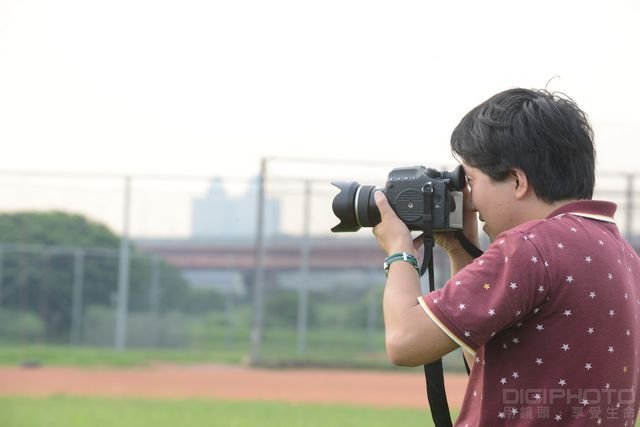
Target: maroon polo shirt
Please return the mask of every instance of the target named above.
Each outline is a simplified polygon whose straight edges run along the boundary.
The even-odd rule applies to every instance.
[[[565,205],[545,219],[528,222],[500,234],[481,256],[449,280],[444,287],[419,298],[419,302],[429,316],[455,341],[474,355],[475,359],[460,414],[455,426],[632,426],[638,414],[640,371],[640,321],[640,258],[621,236],[613,220],[616,207],[613,203],[597,201],[580,201]]]

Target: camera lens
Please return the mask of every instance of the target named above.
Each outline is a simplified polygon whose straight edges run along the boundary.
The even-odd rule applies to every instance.
[[[332,204],[332,208],[334,213],[341,222],[331,229],[332,232],[354,232],[363,227],[372,227],[380,222],[380,214],[374,199],[373,194],[380,189],[370,185],[361,185],[357,182],[334,182],[333,185],[340,189],[340,192],[335,196]]]

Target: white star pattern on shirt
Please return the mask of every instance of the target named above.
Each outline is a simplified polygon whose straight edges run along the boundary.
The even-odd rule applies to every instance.
[[[556,414],[554,418],[557,422],[558,421],[562,420],[562,418],[561,414]]]
[[[577,232],[577,229],[575,227],[571,227],[570,230],[573,232]]]
[[[581,403],[583,406],[587,406],[589,403],[590,402],[586,399],[583,399],[581,402]]]
[[[487,342],[488,358],[474,356],[472,364],[490,383],[497,378],[503,389],[515,384],[532,390],[539,388],[538,397],[531,395],[534,404],[546,404],[547,395],[539,391],[552,388],[553,372],[567,374],[569,378],[560,378],[556,385],[564,389],[583,386],[582,378],[588,378],[590,387],[603,388],[605,383],[610,382],[611,387],[622,387],[627,378],[634,376],[634,369],[640,370],[628,360],[633,358],[633,349],[628,349],[638,333],[640,320],[633,321],[634,313],[640,319],[640,301],[629,283],[640,276],[636,254],[627,246],[618,244],[618,238],[610,234],[614,226],[585,219],[578,230],[574,215],[566,215],[562,221],[549,221],[542,227],[535,225],[535,243],[532,234],[524,228],[504,233],[505,238],[489,245],[486,257],[477,260],[476,268],[460,274],[450,282],[463,286],[452,286],[439,293],[441,310],[444,305],[462,339],[473,335],[478,342]],[[548,423],[556,417],[558,427],[573,420],[571,409],[552,404],[547,406],[546,417]],[[516,406],[518,419],[523,414],[519,405],[495,405],[499,419],[513,419],[512,408]],[[595,403],[592,397],[581,415],[592,420],[593,425],[600,414],[588,412]],[[504,359],[512,358],[519,349],[524,349],[522,363],[499,363]],[[591,322],[599,323],[606,315],[603,329],[583,326]],[[573,369],[563,373],[562,365],[569,363],[567,356],[572,358]],[[481,405],[482,395],[478,390],[474,405]],[[554,259],[554,268],[546,267],[545,259]],[[573,405],[582,408],[581,399],[573,397]],[[579,337],[581,328],[590,337]],[[638,306],[633,307],[633,296],[637,297]],[[501,378],[511,367],[513,373]],[[527,418],[531,418],[531,408],[527,408]],[[587,373],[579,371],[580,362]],[[630,264],[632,273],[624,272]],[[577,235],[570,234],[572,225]],[[568,241],[567,246],[556,238]],[[612,360],[600,362],[605,356]],[[430,305],[433,299],[424,298]],[[628,374],[621,381],[623,371]],[[587,357],[596,363],[584,361]],[[622,264],[616,266],[617,257]],[[536,347],[539,354],[533,357]],[[557,354],[558,349],[566,354]],[[639,348],[635,357],[640,357]]]
[[[463,283],[459,280],[457,280],[455,283],[456,286],[459,286]]]

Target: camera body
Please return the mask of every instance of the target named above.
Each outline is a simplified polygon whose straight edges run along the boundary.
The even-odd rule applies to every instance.
[[[334,198],[332,206],[334,214],[340,219],[340,223],[332,228],[332,232],[347,232],[356,231],[363,227],[372,227],[380,222],[380,214],[373,196],[376,191],[383,191],[394,211],[410,230],[424,230],[427,213],[431,215],[431,228],[436,231],[462,230],[463,222],[463,189],[465,184],[463,168],[459,166],[452,171],[440,171],[422,166],[396,167],[389,173],[384,190],[371,185],[361,185],[356,182],[334,182],[333,184],[341,190]],[[431,200],[431,207],[424,206],[427,200]],[[425,197],[426,192],[432,193]]]
[[[441,173],[433,169],[429,169],[422,166],[393,169],[389,174],[384,192],[395,212],[410,230],[420,230],[424,227],[425,198],[424,193],[432,190],[432,204],[431,208],[432,220],[432,227],[434,231],[440,231],[462,229],[462,207],[463,195],[461,191],[452,191],[450,178],[442,179]]]

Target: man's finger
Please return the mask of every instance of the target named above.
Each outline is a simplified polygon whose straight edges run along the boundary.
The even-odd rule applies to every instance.
[[[375,191],[374,194],[374,199],[379,210],[382,218],[389,213],[390,210],[392,210],[390,206],[386,197],[382,191]]]

